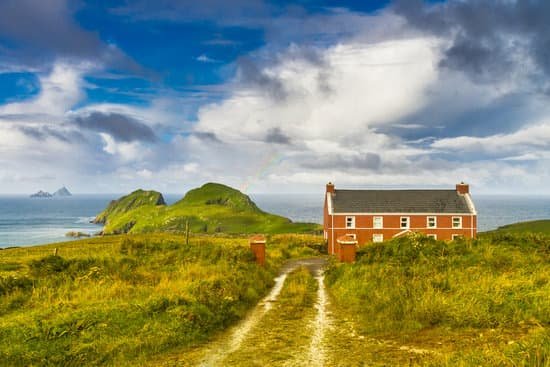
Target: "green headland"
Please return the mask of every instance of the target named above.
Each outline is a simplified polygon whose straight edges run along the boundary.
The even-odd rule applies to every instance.
[[[296,223],[284,217],[264,212],[246,195],[236,189],[217,183],[207,183],[201,187],[191,190],[180,201],[168,206],[160,192],[138,190],[113,202],[101,213],[96,217],[95,222],[105,224],[103,234],[166,232],[184,232],[188,223],[191,232],[196,233],[215,233],[238,234],[263,233],[318,233],[321,229],[320,225],[309,223]]]
[[[489,233],[533,233],[550,234],[550,220],[536,220],[534,221],[530,221],[520,222],[502,226],[495,230]]]

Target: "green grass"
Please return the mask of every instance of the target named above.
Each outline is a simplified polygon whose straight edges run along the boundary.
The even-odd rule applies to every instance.
[[[145,191],[140,189],[133,192],[116,200],[111,201],[106,209],[95,217],[94,222],[96,223],[105,224],[108,218],[123,214],[133,209],[145,206],[150,207],[161,206],[166,205],[163,197],[161,193],[154,191]]]
[[[283,233],[320,233],[321,226],[317,224],[305,223],[295,223],[284,217],[263,212],[252,201],[249,197],[236,190],[221,184],[209,183],[197,189],[189,191],[183,199],[170,206],[154,204],[156,196],[149,192],[137,191],[113,203],[102,213],[98,216],[97,221],[105,223],[104,234],[143,233],[162,231],[171,232],[184,232],[188,223],[192,233],[224,233],[237,234],[268,233],[272,234]]]
[[[488,233],[500,233],[504,232],[509,233],[535,233],[550,234],[550,220],[538,220],[532,221],[522,222],[511,224],[499,227],[498,229]]]
[[[334,264],[329,270],[326,278],[330,293],[341,312],[354,318],[359,334],[382,340],[392,340],[435,352],[417,358],[420,364],[437,365],[479,366],[507,365],[547,366],[550,362],[550,237],[533,234],[505,234],[482,235],[478,240],[465,240],[449,242],[437,241],[421,236],[412,236],[362,248],[358,254],[359,260],[354,265]]]
[[[282,262],[289,257],[309,256],[314,250],[295,241],[294,245],[286,246],[285,241],[274,236],[265,267],[256,266],[245,238],[193,236],[189,245],[179,236],[167,234],[145,234],[110,236],[36,247],[7,249],[0,251],[0,339],[10,343],[0,343],[0,365],[13,366],[44,365],[111,365],[115,366],[138,365],[169,351],[193,346],[206,340],[242,317],[271,287],[273,278]],[[58,256],[53,255],[53,248],[58,248]]]

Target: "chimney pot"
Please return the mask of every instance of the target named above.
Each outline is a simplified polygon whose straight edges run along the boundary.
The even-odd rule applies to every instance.
[[[333,195],[335,191],[335,187],[333,183],[329,182],[328,184],[327,182],[326,188],[326,192],[328,193],[332,193]]]
[[[464,183],[465,182],[462,182],[456,185],[456,191],[460,194],[462,195],[470,193],[469,192],[469,185]]]

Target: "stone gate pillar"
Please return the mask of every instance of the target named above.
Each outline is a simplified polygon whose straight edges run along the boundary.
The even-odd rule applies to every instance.
[[[260,265],[264,266],[265,264],[265,252],[266,240],[265,236],[261,235],[258,235],[254,236],[249,239],[250,247],[251,250],[254,254],[257,263]]]
[[[337,238],[337,240],[339,247],[338,259],[342,262],[351,263],[355,262],[356,258],[356,249],[358,242],[353,236],[349,235],[345,235]]]

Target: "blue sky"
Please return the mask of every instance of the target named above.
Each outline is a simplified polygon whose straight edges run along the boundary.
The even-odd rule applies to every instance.
[[[63,183],[76,192],[125,192],[140,187],[179,193],[208,181],[222,182],[250,192],[318,192],[329,179],[341,187],[451,187],[458,181],[470,182],[474,193],[550,194],[550,120],[548,116],[550,92],[550,5],[543,1],[320,1],[202,0],[117,1],[7,0],[0,3],[0,193],[28,193],[39,189],[54,190]]]

